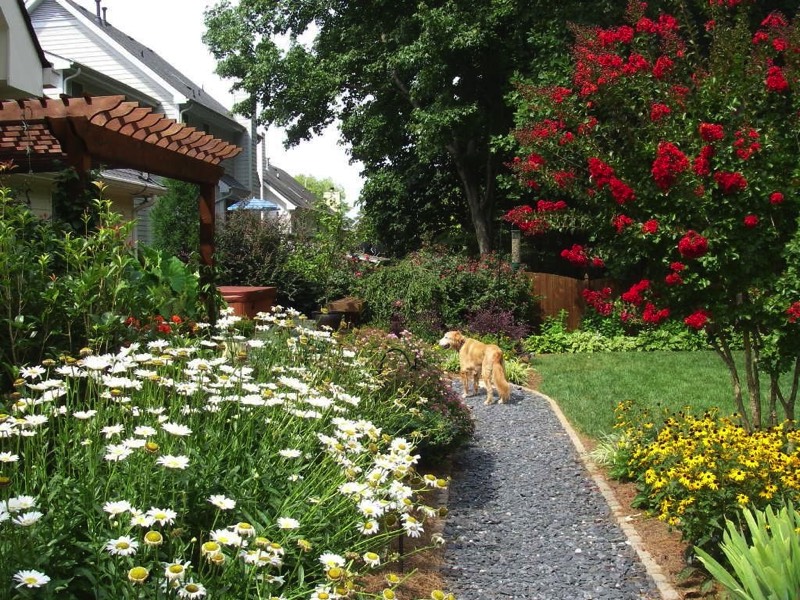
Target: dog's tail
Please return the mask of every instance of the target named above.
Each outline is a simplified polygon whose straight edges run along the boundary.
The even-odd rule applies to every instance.
[[[510,385],[506,378],[504,363],[502,354],[500,354],[494,363],[492,369],[493,380],[498,392],[500,398],[500,402],[507,402],[510,397]]]

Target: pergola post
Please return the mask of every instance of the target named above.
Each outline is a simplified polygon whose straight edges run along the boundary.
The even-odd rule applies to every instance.
[[[215,185],[207,182],[200,184],[199,211],[200,220],[199,227],[199,237],[201,268],[201,289],[206,291],[206,303],[209,319],[213,323],[217,320],[214,284],[215,286],[214,267],[215,237]]]

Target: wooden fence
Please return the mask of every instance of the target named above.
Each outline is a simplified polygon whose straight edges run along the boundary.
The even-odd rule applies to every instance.
[[[586,308],[582,293],[583,289],[591,289],[596,290],[608,286],[615,287],[611,279],[599,279],[589,280],[588,276],[583,279],[545,273],[525,272],[532,279],[532,293],[540,298],[539,304],[540,318],[555,317],[563,310],[567,311],[566,327],[571,330],[577,329]]]

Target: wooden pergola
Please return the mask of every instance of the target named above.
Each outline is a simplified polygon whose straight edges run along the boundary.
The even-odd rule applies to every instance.
[[[59,99],[31,99],[0,102],[0,162],[12,161],[23,172],[55,172],[70,166],[86,181],[92,168],[131,168],[161,176],[193,183],[199,185],[200,251],[202,264],[213,266],[215,218],[215,188],[224,171],[220,161],[240,154],[241,148],[169,118],[122,96],[81,97],[77,98],[63,96]]]

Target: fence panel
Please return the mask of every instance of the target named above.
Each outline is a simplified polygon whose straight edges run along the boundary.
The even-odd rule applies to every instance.
[[[598,279],[590,280],[586,277],[582,279],[546,273],[527,272],[526,275],[531,278],[533,294],[539,297],[540,318],[557,317],[562,310],[567,311],[566,327],[571,331],[578,328],[586,307],[585,303],[581,294],[583,289],[600,289],[607,286],[615,287],[611,279]]]

